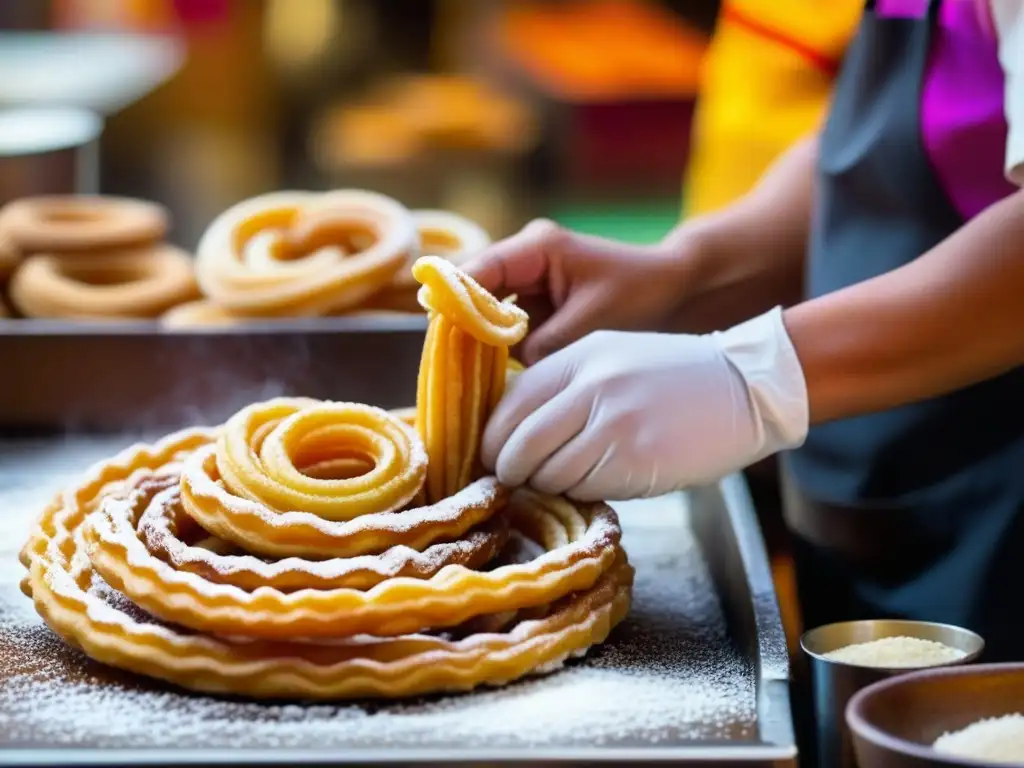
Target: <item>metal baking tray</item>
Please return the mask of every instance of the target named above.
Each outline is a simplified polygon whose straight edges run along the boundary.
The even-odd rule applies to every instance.
[[[5,765],[417,765],[633,764],[647,762],[697,766],[794,766],[796,754],[788,698],[786,648],[763,544],[743,481],[735,476],[716,486],[648,501],[619,505],[627,547],[638,573],[633,610],[604,646],[559,672],[497,690],[393,704],[267,704],[192,695],[101,666],[72,651],[47,630],[17,586],[22,572],[15,555],[40,505],[91,462],[124,446],[125,436],[67,436],[0,440],[0,764]]]
[[[73,323],[39,320],[0,320],[0,435],[26,431],[113,432],[170,429],[196,423],[219,423],[244,404],[269,397],[300,394],[315,398],[366,402],[389,408],[412,405],[426,321],[424,316],[360,317],[256,322],[240,327],[187,332],[164,330],[154,323]]]
[[[412,319],[345,318],[188,333],[161,332],[150,324],[105,326],[34,322],[0,323],[0,765],[401,765],[634,764],[648,762],[697,766],[795,766],[796,753],[789,703],[787,651],[764,545],[742,478],[650,501],[619,505],[627,550],[638,570],[633,610],[605,645],[562,671],[501,689],[394,704],[268,704],[199,696],[102,667],[68,648],[45,627],[17,586],[23,571],[15,556],[36,513],[52,494],[93,463],[132,442],[184,424],[217,423],[245,403],[282,393],[354,400],[392,407],[412,405],[425,321]]]

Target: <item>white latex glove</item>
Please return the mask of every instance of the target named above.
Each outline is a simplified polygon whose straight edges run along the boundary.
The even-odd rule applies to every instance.
[[[524,371],[494,411],[483,437],[483,459],[502,483],[513,486],[528,484],[545,493],[565,493],[579,500],[622,500],[652,496],[716,480],[773,453],[803,444],[809,426],[806,386],[800,364],[782,320],[780,308],[724,332],[698,336],[649,333],[595,332]]]

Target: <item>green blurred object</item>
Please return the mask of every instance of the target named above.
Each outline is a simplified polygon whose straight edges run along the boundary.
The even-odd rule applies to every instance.
[[[598,205],[568,205],[557,209],[550,214],[552,219],[567,228],[588,234],[639,244],[656,243],[680,222],[680,203],[678,199],[665,199],[628,204],[621,203]]]

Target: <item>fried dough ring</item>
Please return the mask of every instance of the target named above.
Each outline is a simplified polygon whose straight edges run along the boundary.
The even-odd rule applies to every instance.
[[[99,578],[82,547],[81,528],[88,513],[105,497],[125,494],[136,484],[140,469],[163,475],[174,471],[175,463],[199,446],[215,438],[209,431],[194,430],[170,436],[154,446],[136,446],[95,468],[80,485],[67,490],[45,509],[20,557],[29,571],[21,586],[49,626],[66,641],[100,662],[200,691],[266,698],[340,699],[374,697],[399,698],[433,693],[467,691],[482,685],[500,685],[533,673],[547,671],[604,639],[628,611],[632,570],[619,550],[612,565],[588,591],[565,597],[536,619],[522,621],[506,631],[471,635],[455,642],[440,636],[415,635],[390,638],[355,638],[326,645],[229,641],[187,633],[140,619],[128,612]]]
[[[129,509],[119,513],[137,520],[137,534],[151,553],[179,571],[190,571],[211,582],[233,585],[249,592],[267,586],[281,590],[346,588],[364,590],[395,577],[428,578],[447,565],[456,564],[473,569],[481,568],[497,556],[508,539],[508,520],[506,515],[496,515],[461,538],[428,546],[422,552],[404,545],[394,546],[380,554],[316,561],[289,558],[273,561],[265,561],[239,550],[223,540],[202,536],[206,533],[183,511],[177,477],[167,481],[164,489],[155,494],[141,511],[132,507],[146,500],[146,496],[138,493],[130,500],[109,500],[104,503],[129,505]],[[201,540],[189,545],[182,537],[191,534]]]
[[[399,517],[393,513],[418,495],[426,474],[426,456],[418,439],[406,421],[368,406],[348,406],[365,418],[386,426],[385,432],[402,444],[409,465],[391,464],[391,474],[380,472],[341,485],[360,490],[340,498],[314,499],[280,487],[282,479],[291,484],[294,473],[279,474],[280,467],[288,463],[288,445],[276,435],[281,425],[305,410],[329,417],[322,404],[310,399],[278,399],[243,410],[229,421],[216,445],[198,448],[184,464],[181,486],[183,507],[206,530],[253,553],[276,557],[298,556],[311,558],[346,557],[380,553],[398,544],[420,550],[438,541],[453,540],[486,521],[504,506],[508,493],[492,478],[484,478],[450,498],[433,505],[404,510]],[[358,459],[350,444],[341,451],[329,450],[325,455],[331,458]],[[278,441],[269,449],[270,467],[260,461],[269,436]],[[392,480],[391,491],[382,491],[375,484],[383,477]],[[313,453],[299,463],[310,464],[323,457]],[[298,481],[306,487],[308,479]]]
[[[124,513],[125,505],[104,504],[87,521],[83,533],[92,564],[104,580],[144,610],[158,618],[208,634],[221,636],[269,639],[351,637],[366,634],[382,637],[455,626],[475,617],[545,605],[572,593],[592,588],[618,557],[620,533],[615,515],[605,504],[577,507],[561,499],[546,499],[524,491],[513,507],[513,526],[530,525],[547,553],[529,563],[502,566],[490,571],[474,571],[460,565],[448,565],[426,580],[403,577],[386,580],[365,591],[343,588],[286,592],[266,586],[249,593],[232,586],[209,582],[195,573],[178,571],[150,553],[138,538],[133,521]]]
[[[354,190],[323,193],[279,192],[248,199],[223,212],[204,233],[197,250],[197,277],[205,295],[233,314],[248,316],[319,316],[356,307],[389,283],[418,247],[413,216],[396,201],[379,194]]]
[[[422,285],[418,294],[420,304],[429,312],[446,316],[460,329],[479,341],[492,346],[508,348],[518,343],[525,337],[528,326],[528,314],[510,301],[500,301],[484,289],[475,280],[441,257],[421,257],[413,267],[413,275]]]
[[[17,247],[25,254],[46,253],[63,254],[114,250],[146,246],[162,240],[167,233],[168,219],[166,209],[154,203],[128,198],[80,195],[76,196],[42,196],[23,198],[7,204],[1,212],[5,228]]]
[[[422,354],[417,387],[417,428],[429,456],[426,493],[428,502],[443,499],[457,492],[483,473],[479,463],[479,447],[487,420],[503,394],[508,374],[509,346],[520,341],[527,331],[527,314],[510,302],[500,302],[452,264],[437,257],[422,257],[414,266],[414,275],[424,284],[419,293],[421,302],[431,314]]]
[[[196,296],[197,291],[191,259],[184,251],[169,245],[158,245],[136,250],[82,255],[36,255],[28,257],[13,277],[10,288],[11,300],[26,317],[91,320],[104,319],[155,318],[172,306]]]
[[[485,230],[473,221],[454,213],[437,210],[420,210],[413,212],[419,238],[419,252],[425,255],[439,256],[459,267],[487,248],[492,240]],[[379,309],[401,312],[423,312],[416,297],[420,283],[413,276],[412,269],[417,257],[413,257],[395,277],[392,284],[370,299],[368,306]]]

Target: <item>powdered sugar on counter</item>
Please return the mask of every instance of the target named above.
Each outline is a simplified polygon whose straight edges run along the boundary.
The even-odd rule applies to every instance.
[[[687,525],[685,509],[653,503],[620,505],[626,548],[637,570],[632,612],[605,646],[548,677],[532,679],[501,689],[399,704],[339,705],[266,704],[232,701],[186,694],[103,667],[66,648],[43,624],[16,586],[23,572],[15,557],[36,511],[67,478],[65,471],[42,472],[41,452],[22,461],[0,456],[0,651],[0,747],[23,746],[249,748],[514,747],[624,746],[756,739],[755,673],[728,641],[723,617],[706,565]],[[103,446],[80,466],[123,447],[122,443]],[[15,480],[22,462],[36,470]],[[73,450],[77,460],[86,450]]]

